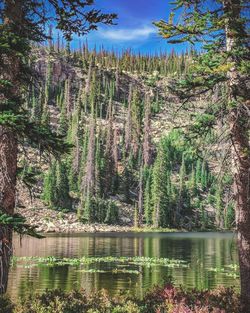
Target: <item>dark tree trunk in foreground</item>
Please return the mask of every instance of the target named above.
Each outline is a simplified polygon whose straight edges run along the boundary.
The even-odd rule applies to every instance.
[[[230,123],[232,146],[234,185],[234,193],[236,205],[236,223],[238,235],[238,245],[240,269],[241,292],[242,312],[249,312],[250,308],[250,156],[249,133],[250,124],[249,117],[249,106],[247,105],[248,101],[242,103],[238,103],[237,108],[231,110],[230,115]],[[233,88],[234,79],[232,78],[231,83]],[[235,100],[232,95],[231,100]]]
[[[17,156],[17,145],[15,137],[11,131],[4,127],[0,127],[0,198],[0,206],[2,211],[10,215],[13,214],[15,205],[15,192],[16,178]],[[0,225],[0,294],[5,293],[7,288],[8,275],[10,259],[12,252],[12,230],[8,226]]]
[[[0,125],[0,208],[2,212],[11,215],[14,213],[16,194],[16,182],[17,160],[17,141],[14,132],[10,129]],[[9,265],[12,252],[12,230],[10,226],[0,225],[0,294],[5,293],[7,288]],[[20,89],[18,80],[20,68],[19,58],[14,52],[7,55],[3,55],[2,57],[4,61],[4,68],[1,69],[0,78],[12,83],[12,86],[9,88],[8,93],[9,98],[14,100],[18,98]],[[15,30],[17,36],[19,32],[19,25],[22,18],[22,1],[17,1],[5,0],[5,8],[4,25],[10,27]],[[4,101],[4,95],[0,93],[0,101]]]
[[[241,106],[231,112],[231,133],[233,145],[234,169],[234,189],[236,204],[236,220],[238,235],[238,244],[240,268],[241,292],[243,308],[243,312],[249,312],[245,309],[250,309],[250,158],[249,137],[248,133],[249,129],[247,126],[249,123],[247,120],[248,116],[246,110],[243,105]]]
[[[234,177],[234,192],[236,204],[236,222],[238,234],[238,243],[240,270],[242,312],[246,313],[250,311],[250,154],[249,133],[250,129],[249,108],[249,91],[245,79],[237,69],[239,66],[239,57],[234,57],[234,49],[243,44],[245,39],[245,33],[244,26],[240,20],[241,12],[241,3],[237,0],[224,0],[224,10],[228,17],[226,25],[226,36],[227,52],[232,53],[228,61],[233,64],[228,72],[229,84],[229,101],[233,107],[230,112],[229,123],[231,133]]]

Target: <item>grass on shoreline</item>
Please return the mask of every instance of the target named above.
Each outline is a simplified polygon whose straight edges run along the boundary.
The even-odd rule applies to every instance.
[[[144,227],[131,227],[131,232],[142,233],[159,233],[157,232],[165,233],[169,233],[174,232],[172,233],[179,232],[185,232],[187,231],[183,229],[169,228],[157,228],[146,226],[142,226]]]

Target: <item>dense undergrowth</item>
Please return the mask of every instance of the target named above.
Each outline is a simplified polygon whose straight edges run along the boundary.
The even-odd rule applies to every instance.
[[[58,290],[52,291],[48,291],[41,295],[30,296],[14,304],[7,298],[0,298],[0,313],[235,313],[239,312],[239,297],[233,288],[222,288],[210,291],[196,291],[198,290],[187,291],[181,288],[177,288],[169,283],[162,287],[155,287],[152,291],[148,292],[142,300],[126,295],[119,295],[112,297],[105,291],[101,291],[88,295],[83,291],[73,291],[66,293]]]

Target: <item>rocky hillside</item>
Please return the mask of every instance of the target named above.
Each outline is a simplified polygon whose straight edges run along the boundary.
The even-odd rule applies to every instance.
[[[38,74],[38,81],[27,97],[27,107],[31,113],[31,119],[47,125],[55,132],[63,136],[73,147],[69,156],[62,156],[61,162],[26,145],[29,163],[26,158],[20,157],[20,166],[28,173],[36,172],[36,184],[30,188],[20,180],[18,191],[18,205],[31,223],[36,216],[41,218],[41,223],[35,218],[41,230],[59,230],[64,231],[64,222],[72,226],[67,226],[70,231],[89,229],[81,223],[99,223],[129,225],[147,224],[157,227],[231,227],[233,219],[230,198],[230,178],[226,177],[227,181],[220,181],[220,195],[216,190],[218,174],[225,173],[221,166],[229,143],[222,140],[219,146],[215,144],[215,137],[226,131],[223,125],[216,125],[206,138],[197,138],[191,143],[183,141],[185,136],[190,134],[192,126],[199,123],[199,116],[208,109],[208,95],[199,99],[192,99],[191,105],[184,107],[178,97],[170,93],[168,86],[188,71],[191,56],[163,56],[156,58],[130,55],[125,53],[122,57],[102,52],[91,52],[86,49],[68,55],[65,51],[56,51],[43,48],[34,48],[32,61],[34,69]],[[165,158],[169,153],[169,158],[162,163],[161,152]]]

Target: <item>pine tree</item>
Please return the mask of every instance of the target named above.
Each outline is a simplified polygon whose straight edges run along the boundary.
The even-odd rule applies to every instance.
[[[142,131],[142,123],[143,115],[142,108],[142,103],[140,99],[138,90],[134,89],[132,94],[131,107],[131,147],[133,154],[134,158],[138,158],[139,156],[140,143]]]
[[[70,40],[66,40],[66,52],[67,60],[69,60],[70,53],[71,51],[70,44]]]
[[[215,199],[216,217],[216,224],[218,228],[221,228],[223,224],[223,214],[222,209],[223,211],[222,193],[221,187],[220,183],[219,183],[216,189],[215,194]]]
[[[143,156],[144,166],[148,166],[151,164],[151,160],[152,156],[151,155],[152,151],[151,142],[151,124],[150,126],[151,118],[151,107],[149,95],[147,93],[145,100],[145,105],[144,122],[143,141]]]
[[[94,195],[95,191],[95,155],[96,143],[95,139],[96,127],[96,123],[94,109],[92,104],[92,115],[89,128],[90,128],[89,133],[88,148],[86,160],[86,164],[84,170],[84,175],[82,176],[81,187],[81,207],[80,214],[89,222],[91,221],[94,215],[94,208],[92,205]]]
[[[123,159],[123,166],[122,181],[122,185],[121,187],[125,202],[130,203],[131,203],[131,192],[130,194],[131,187],[133,180],[133,157],[131,150],[130,153],[127,158],[124,154]]]
[[[50,52],[52,52],[54,48],[53,43],[53,27],[50,23],[49,27],[48,42]]]
[[[68,176],[69,184],[69,190],[72,192],[77,193],[79,192],[78,185],[78,175],[80,167],[77,171],[77,168],[75,164],[74,165],[74,160],[72,156],[69,158],[68,159],[68,166],[69,172]]]
[[[116,205],[113,201],[108,201],[107,207],[107,211],[106,216],[104,222],[108,224],[117,224],[118,222],[119,217],[118,214],[118,209]]]
[[[138,215],[138,209],[137,205],[135,205],[134,210],[134,223],[133,224],[135,225],[132,225],[136,228],[138,228],[139,224]]]
[[[105,175],[104,190],[105,196],[109,195],[107,194],[113,191],[113,182],[115,175],[115,169],[114,165],[115,165],[113,150],[114,143],[114,139],[113,134],[114,136],[113,121],[113,103],[112,99],[109,100],[108,117],[108,123],[106,132],[106,136],[105,157]]]
[[[115,79],[115,90],[117,99],[119,100],[119,95],[120,97],[119,92],[119,70],[120,72],[119,65],[119,59],[116,66]]]
[[[145,188],[144,197],[144,207],[146,224],[149,225],[153,224],[152,223],[152,209],[153,211],[152,204],[152,195],[151,191],[152,181],[152,169],[151,167],[147,169],[146,178]]]
[[[206,164],[205,160],[203,160],[201,172],[201,185],[203,190],[206,190],[208,182],[207,179],[208,178],[207,171],[207,162]]]
[[[119,187],[119,178],[118,167],[119,149],[119,130],[117,126],[114,126],[113,141],[113,147],[112,152],[113,156],[112,157],[114,161],[114,167],[113,172],[114,170],[113,179],[113,183],[112,190],[113,188],[113,193],[115,193],[118,191]]]
[[[154,164],[152,176],[152,195],[153,217],[153,223],[154,227],[166,227],[169,223],[168,217],[169,215],[169,195],[166,182],[168,181],[169,172],[168,171],[169,166],[165,151],[164,150],[164,144],[163,139],[159,145],[157,152],[157,156]]]
[[[34,86],[32,86],[32,101],[31,116],[31,120],[39,124],[40,124],[42,115],[41,97],[41,92],[37,91],[37,94]]]
[[[142,157],[141,156],[141,161],[139,167],[139,178],[138,195],[138,225],[140,228],[143,222],[143,206],[144,188],[144,169]]]
[[[42,108],[42,112],[41,121],[44,125],[48,126],[50,122],[49,101],[51,101],[50,100],[52,89],[51,87],[52,83],[52,66],[50,60],[49,60],[47,64],[47,69],[46,74],[45,85],[44,100]]]
[[[185,160],[185,156],[183,153],[182,158],[182,162],[179,173],[179,184],[178,197],[178,201],[176,209],[177,209],[175,214],[176,214],[175,221],[178,225],[178,220],[181,215],[181,212],[183,209],[184,204],[186,200],[185,196],[186,194],[186,167]]]
[[[102,139],[100,132],[97,133],[96,140],[95,159],[95,197],[98,199],[102,198],[104,194],[104,189],[105,184],[104,177],[104,169],[105,165],[103,152]]]
[[[66,108],[65,101],[62,105],[60,115],[59,122],[59,126],[57,131],[60,136],[64,136],[64,138],[67,134],[68,128],[68,123],[66,111]]]
[[[196,168],[195,181],[196,186],[199,186],[200,188],[201,182],[201,174],[202,176],[201,171],[202,171],[201,167],[201,163],[200,159],[198,159],[196,164]]]
[[[85,174],[86,165],[87,159],[88,149],[89,133],[89,129],[87,128],[85,129],[85,133],[83,136],[82,148],[80,164],[80,169],[78,177],[78,190],[82,190],[82,185]]]
[[[55,201],[56,205],[57,208],[63,210],[61,209],[71,210],[72,208],[72,204],[71,199],[69,195],[69,183],[68,179],[67,170],[65,162],[61,161],[57,161],[56,164],[56,197]]]
[[[0,206],[2,211],[8,215],[13,215],[15,206],[16,198],[17,165],[18,143],[19,141],[31,143],[33,147],[39,147],[40,151],[49,151],[56,155],[68,150],[68,145],[65,145],[61,138],[52,132],[48,124],[49,116],[48,111],[49,91],[47,82],[45,99],[42,99],[43,118],[37,120],[27,111],[27,107],[24,101],[30,83],[34,84],[35,78],[31,69],[29,59],[32,44],[42,42],[47,39],[44,25],[47,21],[46,10],[42,10],[45,3],[39,3],[36,1],[13,1],[7,0],[1,3],[0,11],[1,19],[0,23],[1,51],[2,60],[0,64],[1,79],[0,84],[1,111],[0,124]],[[12,248],[12,228],[7,225],[0,225],[0,241],[1,249],[0,262],[2,265],[0,269],[1,284],[0,289],[0,293],[5,293],[7,286],[9,264]],[[68,14],[60,15],[61,10],[57,10],[57,15],[56,19],[58,23],[62,22],[59,27],[62,31],[75,32],[70,24],[65,28],[69,18]],[[52,9],[59,5],[58,2],[53,2]],[[26,226],[28,234],[30,228]]]
[[[83,137],[83,132],[80,126],[80,119],[81,121],[80,110],[76,107],[77,111],[73,114],[72,119],[71,136],[68,142],[72,142],[74,146],[70,157],[69,160],[69,179],[70,191],[77,193],[79,192],[78,177],[80,176],[81,166],[81,147],[83,139],[79,139]]]
[[[56,164],[57,163],[53,162],[52,163],[44,177],[43,188],[42,198],[46,204],[53,208],[55,206],[56,196]]]
[[[91,84],[92,73],[93,65],[94,62],[92,58],[91,58],[89,63],[88,74],[85,87],[85,95],[89,95]]]
[[[126,155],[128,155],[130,151],[132,137],[131,133],[132,123],[132,114],[131,110],[132,94],[132,86],[130,83],[129,87],[128,104],[127,116],[126,120],[125,131],[125,147]]]
[[[138,164],[139,168],[139,185],[138,190],[139,188],[138,197],[138,225],[141,226],[143,222],[144,207],[145,177],[145,172],[150,164],[151,164],[151,153],[152,147],[151,147],[150,124],[150,116],[151,110],[150,99],[148,94],[146,94],[145,99],[144,120],[143,139],[142,146],[142,150],[139,154],[139,160]],[[140,144],[141,131],[141,127],[138,129],[139,133],[138,140]],[[148,207],[149,203],[147,203]],[[149,210],[149,208],[146,209]],[[149,213],[148,211],[147,214]]]
[[[196,43],[201,43],[203,52],[194,59],[191,73],[181,80],[180,84],[175,84],[177,91],[182,95],[182,99],[189,99],[208,92],[213,93],[216,87],[223,82],[227,84],[227,93],[219,99],[224,103],[221,113],[226,118],[232,144],[232,154],[234,162],[234,176],[236,207],[236,215],[238,235],[239,253],[241,280],[241,290],[242,312],[246,312],[250,306],[250,286],[249,282],[250,272],[250,219],[249,202],[250,186],[249,181],[250,157],[249,131],[250,127],[248,110],[249,96],[249,87],[247,83],[247,74],[249,70],[248,62],[249,56],[249,30],[245,13],[248,8],[248,1],[228,0],[223,0],[216,3],[216,8],[212,9],[201,0],[193,1],[180,0],[174,4],[180,18],[177,23],[175,19],[169,22],[162,20],[156,23],[160,33],[170,43],[181,43],[185,42]],[[214,119],[221,115],[216,112]]]
[[[64,103],[66,116],[69,118],[71,115],[73,108],[73,103],[71,93],[71,79],[70,77],[65,81],[64,98]]]
[[[83,213],[81,213],[80,218],[84,221],[90,223],[93,221],[94,211],[94,203],[93,194],[92,196],[89,190],[87,190],[84,196],[84,201],[82,201],[82,207]]]
[[[195,169],[193,164],[192,163],[192,168],[190,177],[189,182],[189,188],[192,195],[195,196],[196,194],[196,184]]]

